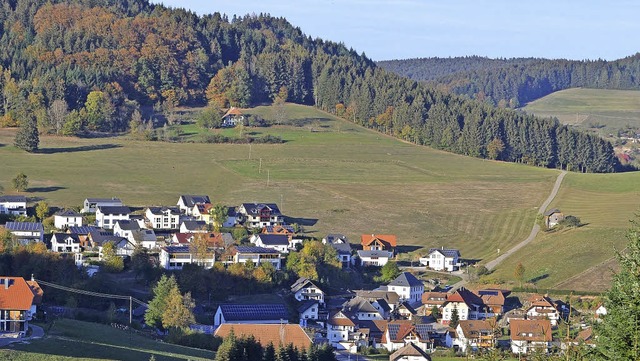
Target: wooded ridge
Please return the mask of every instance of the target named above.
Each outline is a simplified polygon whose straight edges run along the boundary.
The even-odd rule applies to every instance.
[[[284,19],[263,14],[229,18],[218,13],[200,16],[188,11],[150,4],[144,0],[76,0],[72,1],[13,0],[4,2],[0,11],[0,63],[2,67],[0,126],[37,123],[39,131],[76,134],[86,131],[125,132],[141,106],[152,105],[160,109],[172,109],[179,105],[208,105],[223,108],[231,106],[244,107],[285,98],[290,102],[317,106],[349,120],[408,141],[466,155],[589,172],[612,172],[619,169],[611,144],[596,136],[578,132],[550,119],[542,119],[448,93],[386,71],[365,56],[336,43],[306,36]]]

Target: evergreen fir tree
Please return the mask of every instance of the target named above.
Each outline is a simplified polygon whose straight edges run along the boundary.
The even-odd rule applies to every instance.
[[[14,145],[18,148],[22,149],[28,152],[33,152],[37,151],[39,144],[39,138],[38,131],[35,118],[31,117],[26,117],[21,124],[19,129],[16,134],[15,139]]]

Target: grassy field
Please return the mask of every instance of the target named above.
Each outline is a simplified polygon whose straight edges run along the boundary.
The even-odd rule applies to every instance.
[[[42,136],[40,153],[29,154],[12,147],[15,130],[0,130],[0,184],[10,194],[12,178],[21,170],[29,176],[30,183],[27,195],[32,200],[44,199],[54,206],[79,206],[85,197],[121,197],[128,206],[173,205],[180,194],[201,193],[209,194],[215,202],[234,205],[244,202],[276,202],[292,222],[302,224],[310,236],[321,237],[329,232],[345,233],[355,244],[364,233],[390,233],[398,235],[402,260],[415,260],[426,251],[420,248],[445,246],[459,248],[464,258],[479,260],[494,258],[498,249],[505,250],[524,239],[530,232],[537,208],[549,194],[558,171],[466,157],[405,143],[355,125],[309,107],[288,104],[289,125],[260,128],[245,127],[243,131],[256,135],[271,134],[281,136],[286,142],[282,144],[215,144],[130,141],[127,136],[93,139]],[[633,190],[636,175],[593,175],[569,174],[555,205],[590,224],[566,236],[580,242],[590,238],[590,230],[597,230],[600,241],[620,245],[621,236],[606,229],[622,230],[632,213],[628,211],[639,200]],[[528,270],[555,269],[543,280],[550,285],[557,284],[612,256],[612,249],[602,251],[596,247],[585,250],[584,264],[573,264],[571,270],[564,271],[557,268],[556,261],[568,265],[563,260],[544,256],[546,245],[533,245],[536,255],[524,256],[529,260],[538,259]],[[507,281],[512,279],[512,262],[517,255],[495,272]],[[269,119],[272,115],[271,107],[259,107],[245,111]],[[183,125],[185,137],[196,137],[204,131],[191,125]],[[561,235],[551,234],[539,238],[536,242]],[[222,129],[231,136],[237,129]],[[589,198],[580,205],[582,197]]]
[[[614,90],[574,88],[556,92],[528,104],[523,109],[527,112],[546,117],[557,117],[562,123],[575,125],[582,128],[595,130],[600,134],[606,136],[611,133],[615,135],[618,129],[630,126],[640,128],[640,91],[626,90]],[[602,126],[600,129],[594,125]]]
[[[167,361],[190,360],[197,361],[212,360],[214,356],[213,352],[163,343],[104,325],[73,320],[61,319],[56,321],[54,325],[48,332],[45,338],[24,343],[10,345],[7,349],[0,349],[0,359],[10,361],[23,361],[102,360],[139,361],[146,361],[153,355],[157,361]]]

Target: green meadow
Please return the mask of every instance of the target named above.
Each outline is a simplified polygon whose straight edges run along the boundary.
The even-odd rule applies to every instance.
[[[617,130],[629,126],[637,129],[640,125],[640,91],[628,90],[618,90],[574,88],[556,92],[527,104],[523,109],[527,112],[546,117],[557,117],[562,123],[596,131],[601,135],[606,136],[610,134],[617,135]]]
[[[505,250],[524,239],[530,233],[537,209],[550,191],[559,171],[466,157],[411,144],[371,131],[312,108],[291,104],[286,107],[289,124],[270,127],[216,130],[231,135],[241,132],[259,136],[269,134],[282,137],[284,144],[209,144],[188,142],[190,137],[196,137],[205,132],[191,124],[182,125],[183,143],[137,141],[125,136],[92,139],[42,136],[40,153],[28,154],[12,146],[15,130],[0,130],[0,182],[6,193],[13,193],[10,180],[19,172],[26,172],[30,181],[27,196],[34,201],[43,199],[55,206],[80,206],[84,198],[119,196],[128,206],[173,205],[180,194],[208,193],[215,201],[234,206],[242,202],[277,202],[290,221],[302,225],[309,236],[320,238],[329,232],[344,233],[356,244],[360,235],[370,233],[389,233],[398,235],[402,260],[416,259],[430,247],[455,247],[461,250],[463,257],[481,261],[496,257],[498,249]],[[592,175],[570,174],[555,204],[589,223],[579,233],[596,226],[598,217],[629,219],[630,213],[598,215],[598,206],[610,210],[620,207],[621,199],[628,207],[636,201],[628,198],[633,175]],[[581,188],[593,183],[592,179],[599,183],[593,187],[592,203],[579,204]],[[272,108],[264,106],[245,110],[269,120],[272,115]],[[613,249],[587,251],[595,261],[613,256]],[[554,284],[565,280],[572,272],[551,273],[544,281]],[[540,257],[543,265],[529,268],[556,268],[555,259]],[[503,277],[508,283],[512,278],[509,261],[495,272],[505,269]],[[618,236],[602,235],[615,244],[621,244]],[[574,266],[576,272],[586,271],[590,263]],[[614,186],[609,179],[617,176],[624,177]],[[620,230],[625,222],[618,222],[614,228]],[[609,198],[610,193],[618,194],[618,198]]]

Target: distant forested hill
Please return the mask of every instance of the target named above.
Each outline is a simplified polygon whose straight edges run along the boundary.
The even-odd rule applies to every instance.
[[[229,19],[218,13],[202,16],[187,11],[149,4],[146,0],[11,0],[2,2],[0,10],[0,102],[0,125],[10,126],[29,121],[37,122],[40,132],[75,134],[87,131],[126,131],[131,124],[139,123],[139,107],[150,104],[159,109],[172,109],[179,105],[206,105],[210,107],[249,106],[279,99],[316,106],[349,120],[408,141],[471,156],[592,172],[612,172],[618,167],[611,144],[597,137],[565,127],[554,120],[538,118],[451,94],[386,71],[364,56],[333,42],[310,38],[284,19],[262,14]],[[472,82],[461,80],[459,86],[473,87]]]
[[[582,61],[535,59],[491,59],[480,57],[410,59],[379,62],[379,65],[398,74],[419,81],[429,81],[440,89],[463,95],[504,107],[516,107],[545,96],[556,91],[576,87],[631,90],[640,88],[640,53],[614,61]]]

